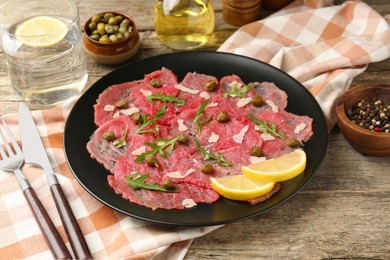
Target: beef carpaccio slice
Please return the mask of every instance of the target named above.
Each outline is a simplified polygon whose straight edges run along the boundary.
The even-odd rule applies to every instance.
[[[241,174],[240,167],[251,163],[257,158],[250,155],[254,146],[260,147],[267,159],[273,158],[296,149],[287,145],[287,140],[296,139],[302,144],[312,136],[312,119],[306,116],[295,115],[286,111],[287,103],[287,94],[271,82],[258,82],[246,83],[236,75],[227,75],[219,79],[214,76],[190,71],[179,83],[175,74],[166,67],[148,74],[142,79],[111,86],[101,93],[94,107],[97,128],[86,146],[90,154],[109,171],[108,182],[117,194],[134,203],[154,209],[184,209],[188,201],[195,203],[214,203],[220,196],[211,187],[209,178]],[[126,181],[126,177],[135,173],[149,175],[144,183],[161,185],[168,179],[174,183],[177,192],[166,192],[144,189],[133,189]],[[280,138],[262,132],[253,118],[283,132],[284,137]],[[133,121],[134,114],[142,115],[147,122],[143,133],[136,133],[140,126]],[[252,205],[267,199],[280,189],[280,185],[276,185],[273,191],[264,196],[248,201]],[[159,164],[149,166],[142,157],[146,153],[153,153]],[[261,96],[264,102],[261,106],[252,105],[250,101],[255,94]],[[220,122],[216,119],[221,111],[228,113],[228,121]],[[103,136],[108,130],[114,133],[114,141],[108,141]],[[202,167],[206,164],[211,164],[213,169],[211,173],[202,173]],[[186,143],[177,142],[177,137],[184,134],[188,138]],[[206,84],[214,84],[215,90],[206,89]],[[116,105],[119,100],[127,105],[121,108]],[[170,145],[157,151],[155,147],[162,147],[171,141]],[[156,119],[157,114],[162,111],[163,115]]]

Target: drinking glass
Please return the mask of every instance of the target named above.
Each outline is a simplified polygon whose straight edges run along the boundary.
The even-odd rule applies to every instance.
[[[20,97],[28,103],[33,108],[47,107],[57,104],[81,93],[86,85],[88,75],[85,55],[83,49],[81,28],[79,24],[79,9],[73,0],[10,0],[0,5],[0,45],[4,53],[11,84]]]

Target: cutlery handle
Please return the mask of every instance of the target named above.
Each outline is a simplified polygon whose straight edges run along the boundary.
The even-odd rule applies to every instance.
[[[37,222],[52,253],[55,259],[73,259],[65,244],[48,214],[32,187],[29,187],[25,189],[24,188],[23,192],[36,221]]]
[[[90,252],[87,244],[83,235],[76,219],[70,206],[59,183],[57,183],[50,186],[50,189],[56,204],[57,208],[65,229],[67,235],[70,241],[73,251],[75,255],[76,259],[92,259],[92,256]]]

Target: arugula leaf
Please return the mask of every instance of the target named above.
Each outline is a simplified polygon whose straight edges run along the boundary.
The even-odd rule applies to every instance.
[[[222,167],[229,167],[233,165],[234,164],[225,159],[222,153],[218,152],[218,155],[215,155],[211,153],[202,147],[197,139],[195,139],[196,146],[199,151],[206,156],[202,159],[204,160],[208,160],[212,159],[216,160],[217,164]]]
[[[166,111],[166,105],[164,102],[164,104],[161,108],[156,111],[156,115],[153,117],[149,119],[146,118],[152,115],[148,114],[145,115],[141,114],[142,124],[139,125],[136,131],[137,134],[153,132],[151,133],[157,133],[159,129],[158,125],[156,124],[154,128],[151,128],[145,129],[146,127],[151,125],[164,116]]]
[[[164,102],[168,102],[172,104],[175,102],[177,103],[177,106],[181,106],[185,105],[185,100],[182,99],[173,95],[166,95],[163,93],[159,92],[159,93],[152,95],[146,97],[146,100],[153,104],[154,104],[153,100],[160,100]]]
[[[123,131],[121,139],[119,139],[115,141],[113,142],[115,143],[113,143],[115,147],[119,147],[118,148],[123,146],[126,145],[126,139],[128,130],[128,126],[126,126],[126,128],[124,132]]]
[[[271,127],[269,127],[267,121],[262,122],[256,118],[251,114],[249,114],[248,117],[260,127],[260,131],[264,133],[268,133],[281,139],[285,139],[286,137],[284,133],[280,130],[278,130],[275,124],[272,124]]]
[[[149,178],[149,174],[141,174],[140,172],[136,172],[126,177],[126,182],[134,189],[132,190],[144,189],[160,191],[165,192],[179,192],[179,190],[175,189],[168,189],[154,182],[155,183],[147,183],[143,182],[148,178]]]
[[[168,157],[172,152],[175,144],[179,137],[175,137],[171,139],[157,138],[156,137],[155,141],[163,143],[164,144],[158,145],[160,144],[146,142],[145,145],[146,145],[153,148],[153,150],[150,150],[143,153],[138,156],[135,160],[135,162],[141,162],[145,160],[146,155],[150,154],[154,155],[158,153],[164,158]],[[163,150],[166,149],[166,151]]]
[[[239,83],[237,83],[233,85],[229,91],[224,93],[223,95],[226,99],[229,96],[236,96],[242,98],[246,97],[246,95],[245,95],[249,90],[253,89],[253,86],[247,85],[246,85],[240,89],[238,89],[239,85]]]
[[[204,112],[205,108],[208,104],[210,100],[208,99],[206,99],[199,108],[195,117],[194,121],[197,127],[198,133],[199,135],[201,132],[201,126],[206,123],[210,121],[212,119],[210,118],[203,119],[201,118]]]

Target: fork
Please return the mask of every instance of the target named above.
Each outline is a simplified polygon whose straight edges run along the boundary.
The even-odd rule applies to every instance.
[[[3,119],[1,119],[0,126],[0,169],[10,172],[14,172],[25,197],[36,221],[40,229],[44,236],[45,240],[49,247],[51,252],[56,259],[71,259],[72,257],[60,235],[41,202],[29,182],[25,177],[20,168],[24,162],[24,155],[10,129]],[[5,132],[4,134],[1,128],[1,124]],[[9,143],[9,141],[12,145],[12,148]]]

